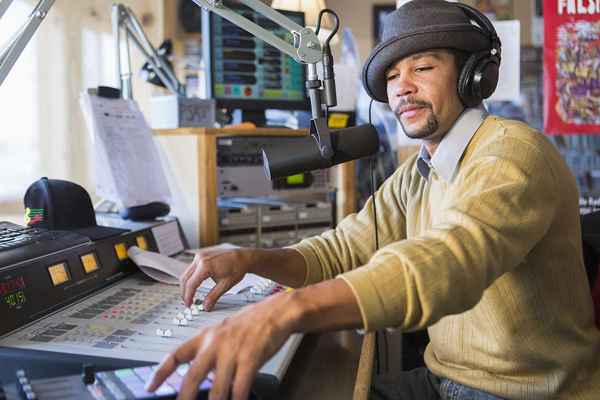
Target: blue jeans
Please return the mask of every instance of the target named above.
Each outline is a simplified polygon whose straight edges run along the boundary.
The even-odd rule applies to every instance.
[[[369,400],[504,400],[498,397],[457,383],[434,375],[427,368],[418,368],[410,371],[404,371],[396,375],[383,377],[375,376],[371,388],[369,396]]]
[[[440,398],[446,400],[503,400],[503,399],[485,392],[470,388],[447,379],[441,379],[439,388]]]

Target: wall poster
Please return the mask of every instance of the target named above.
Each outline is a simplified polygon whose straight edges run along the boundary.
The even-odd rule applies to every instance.
[[[544,0],[544,132],[548,134],[600,134],[600,0]]]

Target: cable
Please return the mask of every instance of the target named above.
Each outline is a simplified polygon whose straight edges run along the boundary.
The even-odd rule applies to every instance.
[[[385,360],[385,367],[384,369],[386,373],[389,373],[389,343],[386,329],[382,331],[383,335],[384,342]]]
[[[375,169],[376,155],[370,158],[370,162],[371,194],[373,213],[373,219],[375,234],[375,252],[379,251],[379,244],[378,223],[376,202],[375,193],[376,182],[375,175]],[[381,356],[379,334],[383,335],[383,351],[385,358],[385,373],[389,373],[388,340],[385,330],[383,331],[375,332],[376,364],[376,374],[381,375]],[[370,99],[368,115],[369,122],[372,126],[372,108],[374,100]]]
[[[375,180],[375,155],[370,160],[371,187],[371,193],[373,213],[373,218],[375,234],[375,252],[379,250],[379,242],[378,227],[377,210],[375,198],[375,188],[376,184]]]
[[[379,250],[380,246],[379,239],[378,226],[377,209],[375,195],[376,179],[375,175],[376,171],[375,165],[376,161],[376,155],[370,158],[371,191],[371,193],[373,212],[373,221],[375,233],[375,252]],[[386,330],[376,332],[376,353],[377,369],[376,369],[378,376],[381,372],[380,361],[381,358],[379,344],[379,332],[383,337],[383,352],[385,357],[383,367],[385,374],[389,373],[389,343]],[[368,120],[372,126],[372,108],[374,100],[372,98],[369,105]]]
[[[326,13],[332,15],[335,21],[335,24],[333,29],[326,39],[325,42],[325,46],[329,47],[330,42],[338,31],[340,23],[338,15],[334,11],[330,9],[324,9],[319,12],[317,26],[315,32],[316,35],[318,35],[321,28],[322,16]]]
[[[371,189],[371,194],[373,210],[373,214],[375,234],[375,252],[379,250],[378,220],[377,215],[377,211],[375,197],[375,188],[376,184],[375,173],[375,161],[376,156],[372,156],[370,160]],[[369,105],[369,124],[373,125],[372,124],[372,106],[374,101],[372,98]]]
[[[380,358],[379,339],[379,333],[377,330],[375,333],[375,359],[376,371],[376,375],[380,375],[381,374],[380,363]]]

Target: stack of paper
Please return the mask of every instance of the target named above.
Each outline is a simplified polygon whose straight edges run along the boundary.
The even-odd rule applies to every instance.
[[[142,205],[156,201],[169,203],[171,197],[168,185],[153,138],[151,130],[135,101],[131,100],[103,98],[83,92],[80,99],[80,103],[88,129],[92,137],[93,145],[97,195],[103,198],[114,202],[120,207],[129,207]]]

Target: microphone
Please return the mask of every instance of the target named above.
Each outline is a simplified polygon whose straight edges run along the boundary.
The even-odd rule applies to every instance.
[[[374,126],[370,124],[365,124],[360,126],[332,131],[330,133],[333,156],[330,160],[321,154],[319,143],[313,134],[300,138],[291,146],[287,144],[281,144],[262,149],[263,163],[266,176],[271,180],[310,171],[328,168],[341,163],[358,159],[364,157],[373,155],[379,150],[379,136]]]

